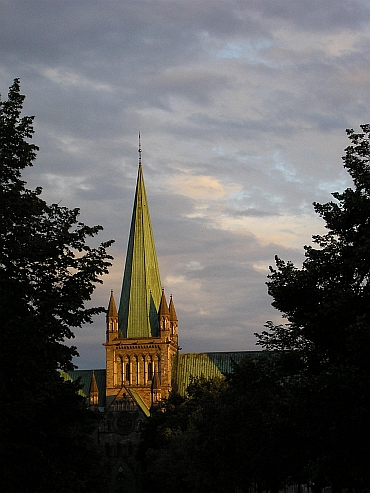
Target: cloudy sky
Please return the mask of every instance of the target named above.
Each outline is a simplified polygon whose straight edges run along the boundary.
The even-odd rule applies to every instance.
[[[30,187],[42,185],[44,200],[81,209],[81,221],[105,227],[100,240],[116,239],[110,253],[116,258],[110,272],[95,292],[93,303],[106,306],[112,288],[118,304],[134,194],[138,160],[138,131],[142,135],[143,168],[161,274],[167,297],[173,293],[180,329],[180,343],[184,351],[255,350],[254,332],[262,330],[266,320],[282,321],[279,313],[272,309],[265,282],[276,254],[299,265],[303,259],[303,245],[310,243],[312,234],[323,233],[323,223],[313,212],[312,201],[327,202],[332,191],[340,191],[351,184],[340,159],[348,142],[344,129],[370,122],[370,4],[368,0],[115,0],[0,0],[0,91],[4,99],[14,78],[20,77],[22,93],[26,94],[25,115],[35,115],[35,143],[41,147],[36,161],[25,177]],[[104,368],[105,317],[101,314],[92,325],[77,331],[75,342],[81,355],[76,362],[80,368]]]

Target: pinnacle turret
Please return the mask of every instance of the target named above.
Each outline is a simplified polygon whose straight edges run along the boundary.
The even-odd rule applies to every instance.
[[[153,411],[159,406],[161,398],[161,385],[160,380],[158,375],[155,371],[154,373],[151,386],[151,410]]]
[[[154,372],[154,375],[153,375],[151,387],[152,391],[157,391],[161,389],[160,382],[157,372]]]
[[[169,330],[170,324],[170,314],[165,295],[164,290],[162,287],[162,295],[159,312],[159,320],[160,330],[163,331]]]
[[[111,290],[111,293],[107,311],[106,320],[106,337],[107,341],[116,338],[118,335],[118,314],[113,293]]]
[[[92,373],[90,386],[89,393],[89,402],[90,406],[97,406],[98,404],[98,396],[99,398],[98,392],[98,388],[94,371],[93,369]]]
[[[113,291],[111,291],[111,293],[108,307],[107,312],[107,318],[112,317],[118,317],[118,314],[116,306],[115,301],[113,294]]]
[[[159,318],[166,317],[169,319],[170,317],[170,313],[169,308],[168,308],[164,290],[162,287],[162,294],[159,312]]]
[[[178,320],[174,304],[173,299],[171,294],[170,299],[169,309],[170,317],[170,322],[178,322]]]

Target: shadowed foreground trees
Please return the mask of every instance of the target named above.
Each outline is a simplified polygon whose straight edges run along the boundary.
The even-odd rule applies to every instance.
[[[315,211],[326,221],[327,234],[313,237],[313,246],[305,246],[305,260],[301,268],[277,258],[269,276],[268,289],[274,305],[288,321],[285,325],[266,324],[267,330],[257,335],[258,342],[266,351],[266,356],[259,359],[245,359],[217,390],[212,382],[194,381],[185,399],[174,396],[166,402],[162,413],[156,416],[143,436],[142,454],[146,479],[163,478],[165,492],[185,491],[244,492],[251,489],[276,491],[289,485],[307,484],[317,491],[329,486],[333,492],[347,491],[370,492],[369,462],[370,370],[369,346],[370,332],[370,125],[361,125],[362,132],[347,131],[350,143],[342,160],[353,181],[354,187],[333,195],[335,200],[325,204],[314,204]],[[179,473],[181,478],[171,483],[165,472],[167,466]]]
[[[186,398],[173,393],[163,404],[163,408],[145,425],[139,457],[143,466],[144,492],[152,491],[155,483],[158,492],[191,492],[228,493],[269,490],[277,491],[288,484],[305,483],[302,470],[304,459],[300,454],[300,440],[287,407],[291,397],[287,388],[281,383],[281,373],[274,356],[262,355],[259,359],[245,358],[227,378],[207,380],[203,378],[194,379],[188,388]]]
[[[67,492],[98,491],[100,455],[91,437],[91,432],[95,424],[93,414],[86,410],[83,398],[76,393],[76,384],[63,381],[57,370],[73,368],[72,357],[77,354],[76,347],[66,345],[64,341],[73,338],[72,328],[90,322],[93,315],[101,312],[104,308],[85,308],[84,304],[90,297],[101,275],[107,272],[111,258],[105,251],[111,242],[103,243],[97,248],[88,247],[86,239],[95,236],[102,228],[98,226],[90,227],[78,221],[79,210],[47,204],[40,197],[41,189],[29,190],[21,177],[23,169],[33,164],[38,147],[28,141],[33,135],[32,117],[21,117],[24,96],[20,94],[19,79],[10,88],[7,101],[0,101],[0,317],[1,322],[0,341],[0,389],[2,398],[0,426],[0,442],[3,472],[1,476],[2,492]]]
[[[267,350],[285,350],[284,363],[291,365],[290,372],[292,376],[288,384],[300,399],[297,404],[299,409],[299,427],[306,439],[308,462],[308,473],[315,482],[330,485],[337,490],[348,488],[370,490],[369,464],[370,450],[368,441],[365,437],[369,436],[370,364],[369,352],[370,330],[370,125],[361,125],[362,132],[346,131],[351,142],[344,157],[344,166],[352,178],[355,187],[346,189],[343,193],[333,193],[334,201],[324,204],[314,204],[315,211],[326,221],[327,234],[313,237],[314,246],[305,247],[305,260],[300,270],[291,263],[276,258],[276,269],[271,269],[268,285],[269,294],[274,298],[273,304],[289,322],[279,327],[269,324],[269,330],[259,335],[259,341]]]
[[[147,422],[143,432],[140,456],[144,472],[143,477],[144,491],[153,491],[186,493],[190,491],[208,493],[222,491],[227,491],[227,471],[222,465],[222,459],[224,455],[224,448],[222,442],[222,419],[219,419],[219,413],[222,413],[222,395],[225,389],[225,381],[221,379],[208,380],[202,379],[194,379],[187,389],[187,397],[183,398],[174,392],[163,404],[163,407]]]

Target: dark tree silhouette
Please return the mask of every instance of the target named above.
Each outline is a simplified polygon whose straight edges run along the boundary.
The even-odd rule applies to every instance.
[[[368,437],[369,433],[370,365],[369,351],[370,329],[370,125],[361,125],[362,133],[347,130],[350,143],[343,158],[345,167],[353,181],[353,188],[348,188],[342,193],[336,192],[332,194],[335,200],[324,204],[314,203],[315,210],[326,222],[327,234],[313,236],[314,246],[305,246],[305,260],[301,269],[276,257],[276,268],[270,268],[268,287],[269,293],[274,299],[272,305],[278,309],[289,322],[285,325],[268,324],[268,330],[259,335],[259,343],[267,349],[285,351],[284,360],[290,364],[290,380],[286,383],[299,398],[298,411],[294,416],[308,452],[307,465],[311,478],[318,484],[330,484],[335,491],[349,488],[369,490],[370,484],[368,461],[370,454]]]
[[[15,79],[6,101],[0,100],[0,367],[0,390],[2,396],[0,442],[3,471],[1,477],[2,491],[12,492],[27,491],[63,492],[98,491],[93,485],[98,483],[97,465],[100,461],[99,454],[91,437],[94,421],[93,414],[86,409],[84,399],[76,393],[76,385],[60,378],[59,369],[73,369],[72,358],[77,352],[75,346],[69,346],[64,342],[73,337],[73,329],[91,321],[93,315],[101,312],[103,308],[85,308],[84,304],[90,297],[102,274],[107,272],[111,258],[106,251],[111,242],[102,243],[98,248],[88,247],[86,238],[95,236],[102,228],[98,226],[90,227],[78,221],[79,210],[47,204],[40,196],[42,189],[28,190],[22,178],[22,169],[33,165],[38,147],[29,141],[33,134],[33,117],[21,116],[24,98],[20,93],[19,79]]]

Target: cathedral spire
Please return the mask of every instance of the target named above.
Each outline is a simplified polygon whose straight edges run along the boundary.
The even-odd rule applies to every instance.
[[[144,183],[141,153],[141,137],[139,132],[139,158],[136,188],[123,279],[121,295],[117,313],[112,292],[107,312],[106,367],[106,389],[107,403],[118,402],[122,397],[122,392],[128,391],[133,399],[137,400],[138,405],[154,409],[160,405],[161,398],[167,398],[172,388],[173,367],[176,361],[175,357],[179,349],[178,342],[178,322],[172,299],[168,307],[161,281]]]
[[[160,304],[162,290],[155,246],[145,188],[141,160],[141,145],[139,132],[139,166],[134,204],[122,288],[118,313],[119,317],[119,336],[125,338],[134,338],[158,336],[159,332],[158,312]]]

